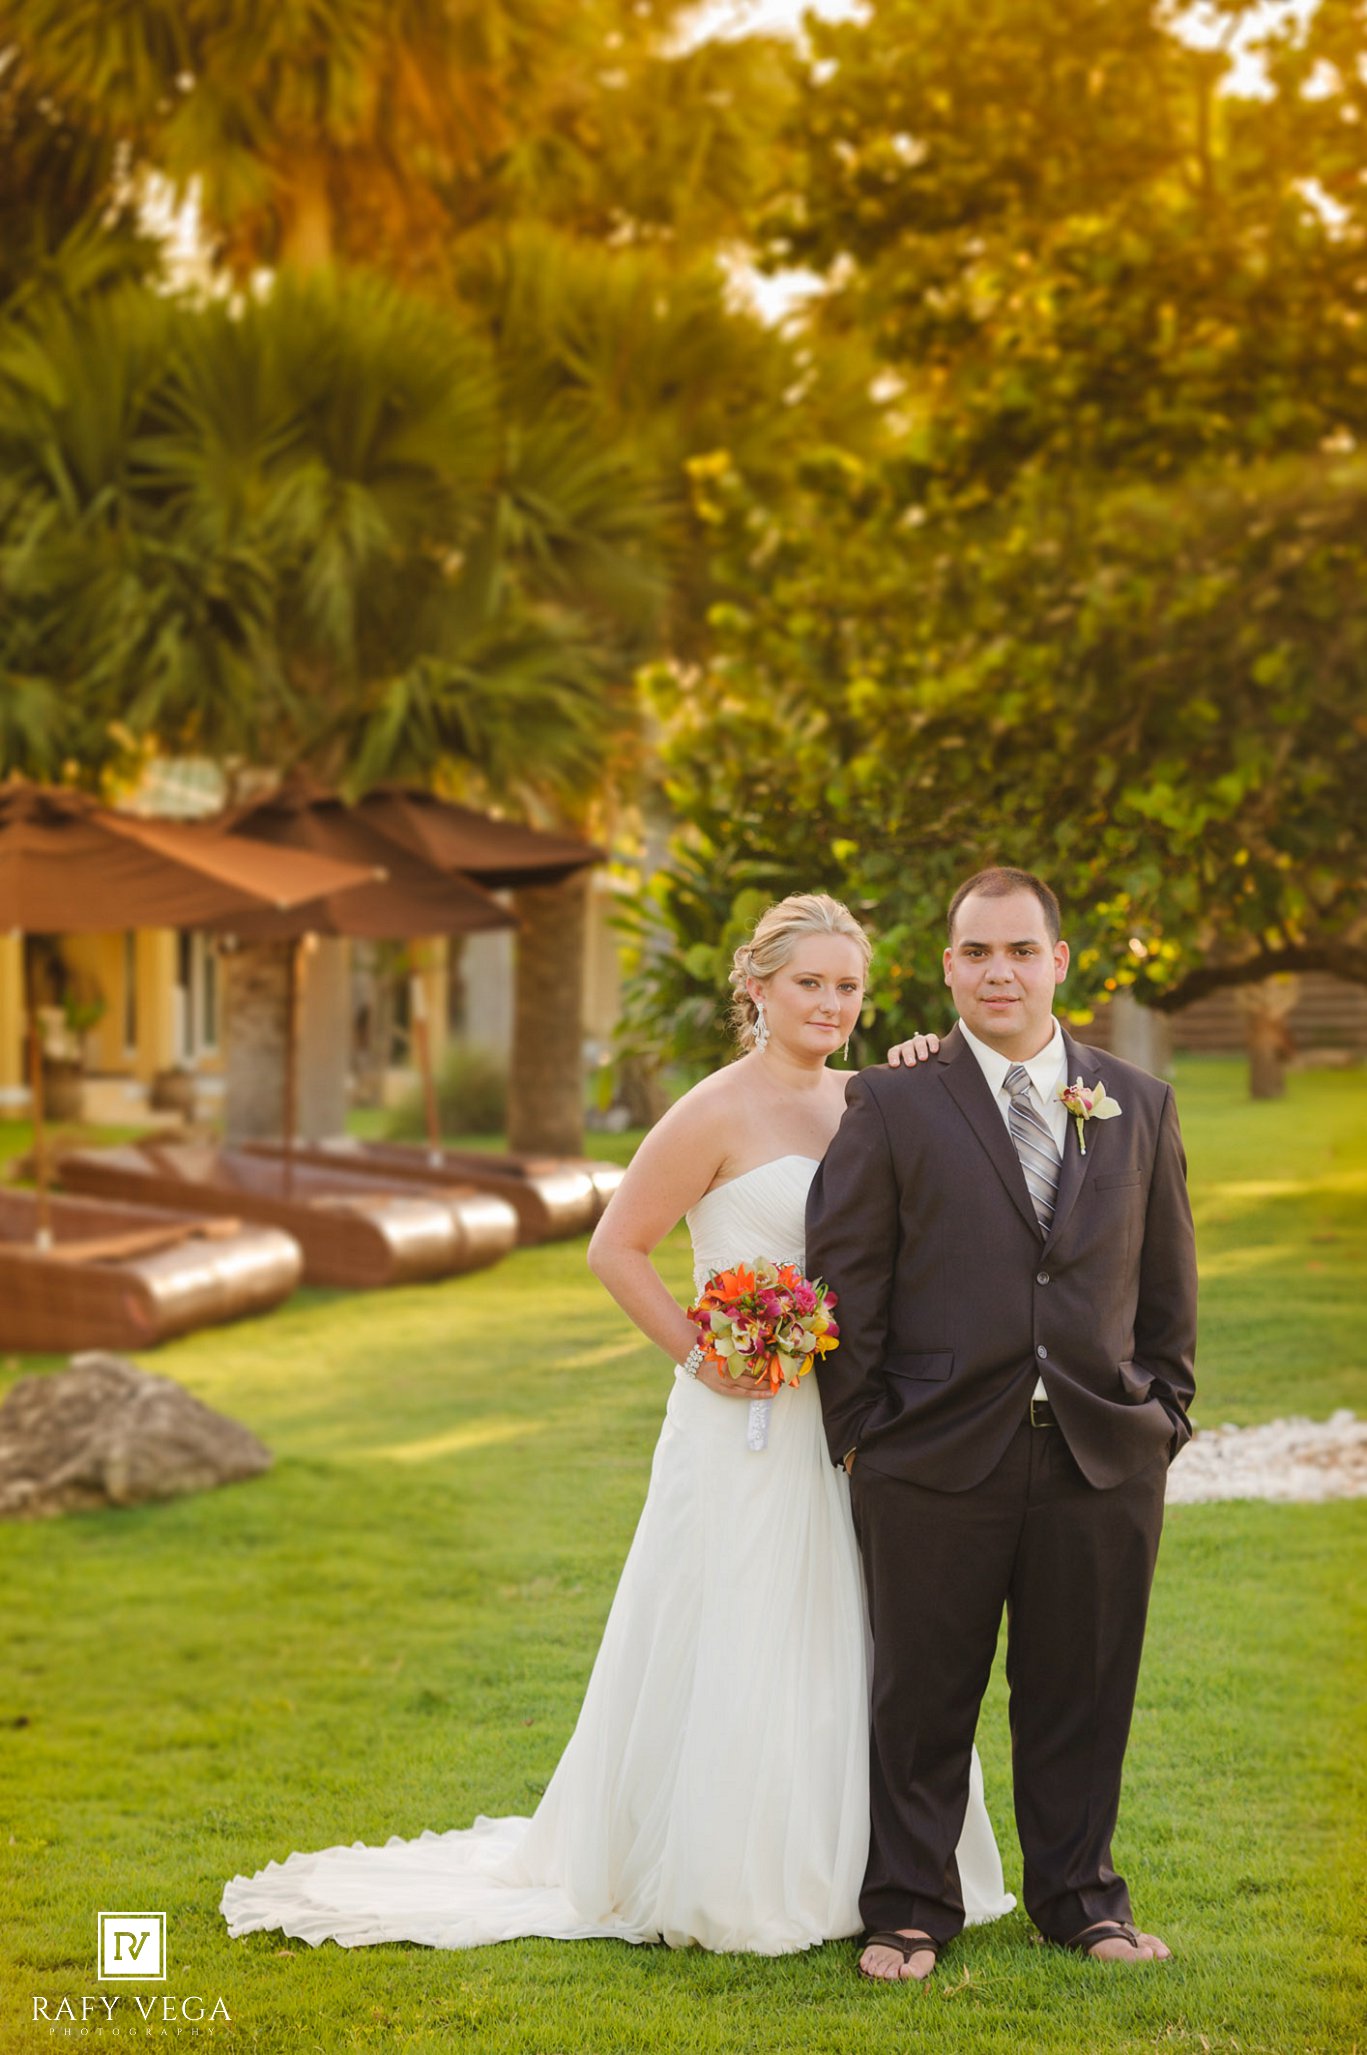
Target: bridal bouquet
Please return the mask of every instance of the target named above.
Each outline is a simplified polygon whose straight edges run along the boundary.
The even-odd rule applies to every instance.
[[[760,1260],[749,1266],[741,1265],[712,1274],[696,1303],[688,1309],[688,1317],[697,1326],[705,1357],[738,1381],[742,1375],[762,1373],[770,1386],[770,1397],[751,1401],[747,1445],[756,1452],[766,1447],[770,1398],[785,1385],[796,1385],[821,1356],[838,1346],[839,1330],[831,1314],[837,1298],[820,1280],[808,1280],[795,1265]]]

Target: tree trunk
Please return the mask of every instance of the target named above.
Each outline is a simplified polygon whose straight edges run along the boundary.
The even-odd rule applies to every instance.
[[[326,159],[321,156],[303,158],[294,164],[280,194],[283,223],[281,260],[303,271],[318,271],[332,262],[334,243],[334,214]]]
[[[1249,1095],[1256,1100],[1284,1097],[1286,1089],[1286,1068],[1289,1052],[1287,1031],[1282,1017],[1259,1011],[1249,1011],[1245,1023],[1249,1061]]]
[[[225,1136],[230,1142],[281,1137],[283,1127],[289,960],[292,942],[243,943],[222,958],[226,969],[222,1037],[225,1053]]]
[[[662,1118],[670,1103],[664,1084],[659,1063],[647,1060],[643,1055],[635,1054],[623,1058],[618,1068],[617,1093],[619,1101],[626,1108],[632,1127],[650,1128]]]
[[[1259,985],[1242,987],[1236,996],[1243,1016],[1249,1059],[1249,1095],[1255,1099],[1273,1099],[1286,1095],[1286,1067],[1296,1047],[1287,1021],[1299,995],[1299,980],[1293,976],[1272,977]]]
[[[1284,1096],[1286,1088],[1285,1072],[1284,1031],[1280,1022],[1260,1015],[1250,1015],[1247,1024],[1250,1096],[1255,1099],[1270,1099]]]
[[[581,870],[559,884],[518,889],[513,906],[521,924],[517,938],[509,1113],[509,1146],[518,1151],[572,1156],[582,1154],[584,1125],[583,994],[590,873]]]
[[[1117,991],[1107,1007],[1111,1025],[1111,1049],[1116,1056],[1132,1063],[1157,1077],[1168,1077],[1171,1073],[1172,1043],[1170,1018],[1141,1005],[1129,991]]]

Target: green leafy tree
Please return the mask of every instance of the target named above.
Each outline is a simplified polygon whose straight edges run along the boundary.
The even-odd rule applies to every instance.
[[[801,179],[769,218],[771,262],[810,264],[830,281],[821,319],[867,332],[895,378],[903,449],[929,501],[988,502],[1028,475],[1119,468],[1162,479],[1196,462],[1257,460],[1365,431],[1367,375],[1361,332],[1367,308],[1367,226],[1361,193],[1361,5],[1329,0],[1264,37],[1270,95],[1228,92],[1224,53],[1187,46],[1170,14],[1149,0],[983,0],[874,0],[861,22],[813,25],[814,59],[794,126],[804,154]],[[1261,11],[1235,0],[1220,11],[1231,31]]]
[[[1058,495],[1001,513],[997,524],[911,525],[885,473],[842,459],[813,464],[804,518],[786,520],[748,495],[737,474],[715,471],[699,482],[731,539],[737,593],[712,614],[717,646],[704,687],[663,665],[648,680],[668,741],[668,792],[686,827],[641,923],[668,936],[636,993],[636,1028],[669,1020],[676,1054],[700,1061],[722,1047],[718,1001],[730,951],[764,901],[786,890],[827,889],[852,903],[878,935],[863,1048],[951,1019],[939,965],[945,908],[957,882],[980,864],[1013,863],[1042,871],[1061,893],[1075,956],[1066,996],[1076,1019],[1118,987],[1170,1010],[1219,985],[1316,967],[1367,980],[1367,945],[1357,889],[1367,851],[1367,605],[1367,474],[1359,460],[1314,460],[1189,482],[1183,499],[1140,485],[1068,506]]]
[[[1229,93],[1223,54],[1191,49],[1151,0],[1097,8],[1078,0],[873,0],[857,21],[810,24],[813,54],[789,137],[798,174],[766,219],[768,261],[810,265],[826,282],[810,316],[813,339],[859,334],[882,361],[888,449],[870,466],[837,451],[808,465],[806,503],[776,501],[727,464],[696,477],[725,561],[712,650],[698,671],[654,673],[675,806],[688,825],[657,906],[676,959],[655,963],[639,1005],[689,1039],[724,966],[705,925],[727,901],[726,945],[756,889],[843,888],[881,929],[870,1003],[878,1035],[945,1020],[938,966],[944,906],[954,882],[982,861],[1022,861],[1053,876],[1070,909],[1078,1006],[1124,984],[1156,1006],[1177,1007],[1213,985],[1311,965],[1364,974],[1354,891],[1362,870],[1361,442],[1367,415],[1360,7],[1331,0],[1266,32],[1267,93]],[[1221,11],[1232,32],[1255,12],[1236,1]]]

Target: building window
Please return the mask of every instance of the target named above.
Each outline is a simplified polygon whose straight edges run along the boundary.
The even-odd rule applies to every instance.
[[[192,1063],[201,1056],[216,1052],[218,1045],[218,982],[216,949],[213,940],[205,935],[181,933],[177,939],[177,1028],[176,1041],[181,1062]]]

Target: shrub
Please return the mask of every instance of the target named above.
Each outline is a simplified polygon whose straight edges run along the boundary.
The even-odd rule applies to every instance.
[[[440,1126],[443,1135],[500,1135],[506,1131],[508,1091],[507,1059],[500,1053],[478,1045],[457,1043],[448,1049],[436,1081]],[[423,1094],[420,1086],[395,1109],[388,1130],[393,1139],[424,1138],[427,1130]]]

